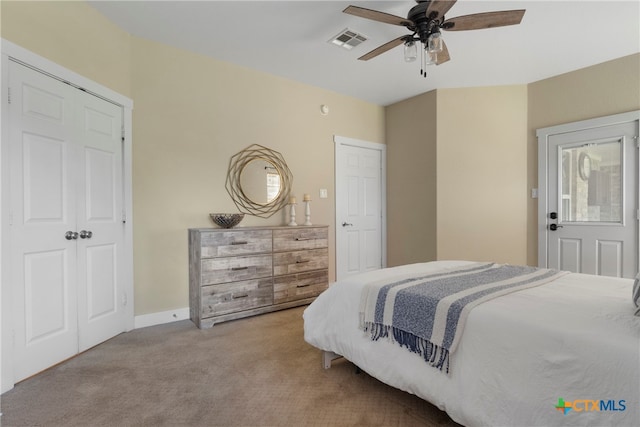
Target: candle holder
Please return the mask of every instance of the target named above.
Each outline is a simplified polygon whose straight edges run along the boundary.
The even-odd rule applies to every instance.
[[[310,204],[311,200],[310,198],[306,198],[303,200],[305,204],[305,221],[303,225],[307,226],[311,226],[312,225],[311,220],[311,215]]]
[[[296,203],[294,202],[290,202],[289,207],[290,205],[290,221],[288,224],[288,226],[297,226],[296,219],[296,214],[295,207]]]

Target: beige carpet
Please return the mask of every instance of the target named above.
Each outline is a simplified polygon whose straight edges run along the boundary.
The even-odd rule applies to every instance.
[[[239,426],[457,426],[447,415],[419,398],[386,386],[364,373],[357,374],[354,365],[342,359],[334,361],[331,370],[322,370],[320,352],[303,341],[302,307],[220,324],[208,330],[199,330],[189,320],[141,329],[120,335],[74,358],[20,383],[1,397],[2,426]]]

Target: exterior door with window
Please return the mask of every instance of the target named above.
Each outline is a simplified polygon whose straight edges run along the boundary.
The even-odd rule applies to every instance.
[[[638,121],[617,124],[554,134],[548,137],[547,231],[548,244],[547,249],[548,267],[576,272],[617,277],[634,277],[638,267],[638,159],[636,141]]]

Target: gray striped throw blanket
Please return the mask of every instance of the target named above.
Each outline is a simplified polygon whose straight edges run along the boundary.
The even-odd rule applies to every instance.
[[[421,355],[430,365],[449,373],[449,356],[455,349],[461,336],[465,321],[469,311],[478,305],[491,299],[510,293],[548,283],[568,272],[524,266],[501,265],[490,263],[474,263],[468,265],[415,276],[403,276],[369,284],[363,290],[360,305],[360,327],[374,339],[388,338],[411,351]]]

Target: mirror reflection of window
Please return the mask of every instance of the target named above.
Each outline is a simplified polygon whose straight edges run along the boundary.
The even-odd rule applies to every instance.
[[[280,191],[280,176],[275,168],[270,167],[266,167],[267,172],[266,175],[266,188],[267,192],[266,199],[269,201],[274,200],[278,195]]]
[[[266,204],[276,199],[280,192],[281,186],[280,175],[276,167],[271,163],[263,159],[255,159],[247,163],[242,170],[240,179],[243,194],[256,204]]]

